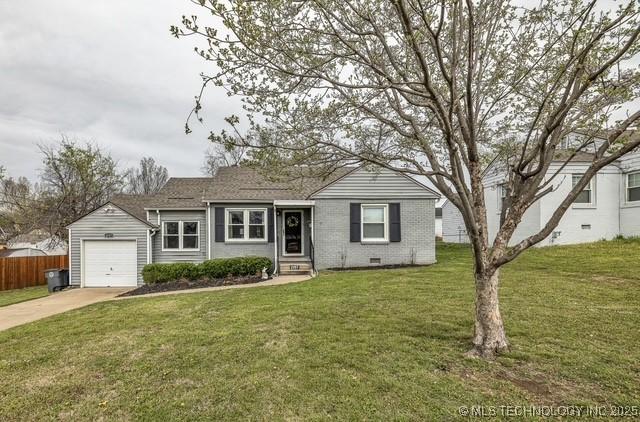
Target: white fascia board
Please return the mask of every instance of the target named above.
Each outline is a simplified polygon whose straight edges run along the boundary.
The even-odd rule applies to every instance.
[[[315,200],[274,200],[273,203],[276,206],[315,206]]]
[[[247,200],[231,199],[227,200],[215,199],[209,199],[202,202],[204,202],[209,203],[213,205],[220,203],[235,203],[242,204],[246,203],[251,204],[272,204],[275,202],[272,200]]]
[[[144,208],[145,211],[205,211],[207,207],[188,207],[161,208],[153,207],[155,208]]]

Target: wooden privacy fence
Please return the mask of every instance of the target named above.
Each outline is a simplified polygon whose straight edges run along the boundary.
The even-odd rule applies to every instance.
[[[0,258],[0,291],[48,284],[47,283],[44,272],[44,270],[52,268],[69,268],[68,255],[56,255],[54,256],[16,257]]]

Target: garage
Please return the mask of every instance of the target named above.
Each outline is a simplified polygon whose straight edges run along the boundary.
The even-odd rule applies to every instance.
[[[136,240],[83,240],[83,272],[84,287],[128,287],[137,285],[137,244]]]

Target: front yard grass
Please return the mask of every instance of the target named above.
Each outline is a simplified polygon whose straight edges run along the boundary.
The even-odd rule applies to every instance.
[[[43,297],[48,295],[48,288],[45,284],[45,286],[38,286],[4,291],[0,291],[0,307],[22,302]]]
[[[0,420],[30,419],[107,420],[253,419],[264,420],[349,419],[458,420],[458,406],[545,405],[640,405],[640,241],[621,240],[578,246],[548,248],[530,251],[504,269],[500,304],[513,350],[491,363],[462,357],[469,348],[473,321],[473,286],[470,253],[465,246],[438,245],[439,264],[423,268],[325,273],[311,282],[281,286],[104,302],[0,333]]]

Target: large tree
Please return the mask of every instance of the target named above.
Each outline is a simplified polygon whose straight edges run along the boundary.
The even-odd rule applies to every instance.
[[[25,233],[37,228],[45,231],[59,239],[66,239],[67,233],[66,226],[70,223],[108,201],[116,193],[120,192],[124,185],[124,175],[118,170],[116,161],[108,154],[95,145],[87,142],[81,145],[63,135],[60,142],[41,145],[40,150],[43,156],[43,166],[40,173],[39,182],[33,185],[25,178],[15,179],[6,176],[0,186],[0,206],[4,211],[4,215],[12,220],[11,226],[16,229],[16,234]]]
[[[132,194],[153,194],[158,192],[169,178],[168,171],[164,166],[157,164],[152,157],[145,157],[141,159],[139,167],[129,169],[126,177],[127,191]]]
[[[208,148],[205,155],[202,171],[205,175],[214,176],[220,167],[236,166],[242,163],[242,161],[246,159],[246,147],[242,145],[240,140],[233,142],[222,145],[218,143],[215,143]]]
[[[251,148],[256,160],[272,164],[314,164],[327,171],[346,163],[360,162],[378,165],[404,174],[425,176],[462,212],[473,250],[476,295],[475,326],[471,356],[491,357],[509,347],[499,307],[498,292],[500,268],[549,235],[569,207],[597,171],[640,145],[639,132],[630,130],[640,119],[640,110],[628,105],[639,96],[640,80],[638,66],[640,23],[637,1],[633,0],[610,9],[594,0],[542,0],[530,3],[504,0],[392,0],[388,1],[328,0],[289,1],[271,0],[196,0],[205,10],[206,23],[196,16],[184,17],[180,26],[172,27],[173,36],[201,36],[196,51],[213,66],[193,111],[201,119],[201,97],[207,84],[225,88],[230,95],[242,97],[250,127],[240,143]],[[548,169],[566,135],[578,129],[592,135],[605,129],[607,141],[595,144],[590,135],[570,152],[591,148],[596,152],[588,168],[539,232],[510,246],[510,241],[526,210],[554,187],[559,179],[548,176]],[[489,238],[482,174],[489,154],[504,153],[508,195],[505,214],[495,238]],[[212,141],[228,144],[238,143],[238,137],[212,133]],[[232,116],[228,121],[237,126],[238,119]]]

